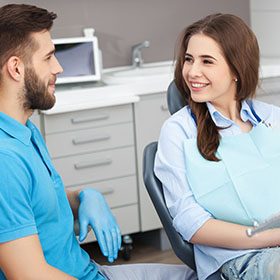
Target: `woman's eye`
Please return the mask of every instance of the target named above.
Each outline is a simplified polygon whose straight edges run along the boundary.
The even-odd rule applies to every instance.
[[[185,56],[185,61],[190,63],[191,62],[194,60],[190,57],[188,56]]]
[[[204,62],[202,63],[207,64],[212,64],[214,63],[210,60],[206,59],[202,61]]]

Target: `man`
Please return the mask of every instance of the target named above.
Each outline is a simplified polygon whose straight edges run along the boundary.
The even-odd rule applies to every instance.
[[[80,228],[80,241],[86,237],[88,224],[92,227],[104,255],[112,262],[117,258],[117,254],[121,244],[121,237],[119,228],[105,200],[101,194],[91,189],[65,193],[62,181],[53,166],[41,134],[33,124],[28,120],[34,109],[45,110],[52,108],[55,103],[55,86],[56,76],[63,71],[55,56],[55,50],[49,33],[56,15],[38,7],[27,5],[18,5],[12,4],[0,7],[0,193],[0,279],[53,279],[57,280],[68,279],[98,280],[109,279],[131,280],[136,279],[189,279],[195,277],[193,272],[183,265],[143,265],[101,266],[91,261],[87,253],[81,249],[73,231],[73,224],[74,216],[79,218]]]

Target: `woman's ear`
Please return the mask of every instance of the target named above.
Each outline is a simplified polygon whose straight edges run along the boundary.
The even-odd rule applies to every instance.
[[[24,75],[24,66],[22,61],[19,57],[15,56],[13,56],[9,58],[6,64],[7,68],[8,76],[9,74],[10,78],[14,79],[14,80],[19,82],[23,77]]]

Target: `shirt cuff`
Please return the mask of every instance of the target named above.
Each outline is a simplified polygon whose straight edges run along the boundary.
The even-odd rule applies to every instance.
[[[2,232],[0,232],[0,243],[2,243],[25,237],[31,235],[37,234],[38,232],[36,226],[33,224],[29,225],[25,225],[21,227],[15,228],[17,229],[12,229],[8,231]]]

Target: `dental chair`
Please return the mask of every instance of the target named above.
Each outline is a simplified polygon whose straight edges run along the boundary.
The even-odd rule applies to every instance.
[[[154,162],[155,156],[157,149],[157,142],[152,142],[146,146],[144,150],[143,161],[143,172],[144,182],[150,197],[158,214],[175,254],[181,261],[187,265],[196,272],[195,260],[194,258],[193,245],[188,242],[183,240],[182,236],[177,232],[173,226],[172,219],[170,215],[169,211],[165,203],[163,191],[161,182],[157,178],[154,173]],[[179,91],[176,86],[174,80],[169,86],[167,92],[167,99],[169,112],[172,114],[182,108],[186,104],[181,96]],[[218,280],[223,279],[219,271],[208,277],[207,280]]]

